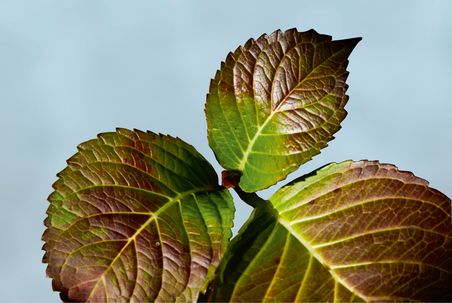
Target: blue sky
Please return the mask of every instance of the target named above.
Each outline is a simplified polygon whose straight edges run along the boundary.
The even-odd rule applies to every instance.
[[[193,145],[221,171],[207,144],[205,119],[203,109],[209,82],[227,53],[250,38],[279,29],[297,28],[303,31],[311,28],[339,39],[359,36],[364,37],[350,58],[348,115],[334,141],[310,162],[289,176],[288,181],[330,162],[351,159],[376,159],[396,165],[430,181],[431,186],[452,197],[452,186],[449,173],[452,169],[452,100],[449,92],[452,82],[452,20],[449,15],[452,10],[452,1],[237,1],[71,1],[36,1],[2,0],[0,6],[0,125],[2,132],[0,143],[0,230],[3,243],[0,248],[2,297],[3,302],[59,302],[58,295],[51,291],[50,280],[45,277],[40,240],[47,202],[56,173],[65,167],[65,160],[73,154],[78,143],[93,138],[99,132],[111,131],[118,127],[146,129],[178,136]],[[235,231],[249,214],[249,208],[238,200]],[[261,193],[266,197],[276,188],[272,188]]]

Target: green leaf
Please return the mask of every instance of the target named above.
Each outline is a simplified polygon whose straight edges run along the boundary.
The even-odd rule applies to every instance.
[[[386,301],[452,301],[452,253],[451,200],[440,192],[428,187],[428,183],[408,172],[400,171],[394,166],[367,161],[354,162],[348,161],[338,164],[331,164],[278,190],[267,202],[256,208],[249,221],[232,242],[219,268],[219,275],[210,288],[211,301],[256,302],[267,302]]]
[[[209,144],[221,165],[228,170],[236,170],[242,173],[239,185],[246,192],[254,192],[270,186],[281,180],[315,155],[333,139],[333,134],[340,129],[340,122],[347,116],[344,107],[349,97],[345,95],[347,88],[346,84],[348,57],[361,38],[332,41],[330,36],[321,35],[312,30],[303,33],[292,29],[285,32],[277,31],[270,35],[263,35],[256,40],[251,39],[243,46],[229,54],[211,83],[205,109],[207,119]]]
[[[98,138],[81,144],[76,154],[68,160],[68,166],[58,174],[59,179],[53,186],[55,190],[49,197],[50,204],[45,222],[47,229],[43,235],[45,254],[43,261],[48,264],[47,273],[53,280],[54,289],[61,292],[62,299],[68,301],[110,302],[195,301],[213,275],[230,237],[234,208],[229,191],[219,187],[216,173],[207,161],[191,146],[179,139],[147,132],[119,129],[115,132],[99,134]]]

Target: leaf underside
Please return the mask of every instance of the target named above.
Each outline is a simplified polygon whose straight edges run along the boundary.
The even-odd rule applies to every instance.
[[[53,280],[53,288],[61,293],[62,300],[68,301],[108,302],[195,301],[211,278],[230,237],[234,208],[229,192],[219,187],[216,173],[207,161],[191,146],[179,139],[147,132],[119,129],[115,132],[99,134],[98,138],[81,144],[76,154],[68,160],[68,166],[58,174],[59,178],[53,186],[55,190],[49,197],[48,218],[44,221],[47,228],[43,236],[45,253],[43,261],[48,264],[47,273]]]
[[[332,41],[330,36],[321,35],[312,30],[303,33],[292,29],[284,32],[277,31],[269,35],[263,35],[256,40],[252,39],[228,55],[211,82],[205,110],[207,120],[209,144],[221,165],[228,170],[235,170],[241,172],[240,187],[246,192],[254,192],[270,186],[281,180],[315,155],[333,139],[333,134],[339,130],[341,121],[346,117],[344,107],[348,99],[345,93],[347,89],[346,85],[348,57],[360,38]]]
[[[210,301],[257,302],[305,302],[404,301],[452,301],[452,251],[451,200],[440,192],[428,187],[428,183],[408,172],[400,171],[394,166],[371,161],[347,162],[331,164],[280,189],[270,199],[274,214],[262,207],[256,208],[249,220],[232,242],[219,268],[219,274],[210,287]]]

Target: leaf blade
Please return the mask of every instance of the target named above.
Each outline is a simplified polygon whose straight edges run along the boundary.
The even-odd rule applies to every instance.
[[[285,32],[277,31],[270,35],[264,35],[256,40],[251,39],[245,45],[229,55],[212,81],[206,103],[206,113],[209,143],[221,165],[228,170],[237,170],[242,172],[240,187],[247,192],[253,192],[270,186],[282,179],[316,154],[333,138],[333,134],[340,128],[340,123],[346,115],[344,108],[348,98],[345,94],[347,88],[345,81],[348,74],[346,70],[348,56],[360,39],[354,39],[331,41],[331,37],[317,34],[314,30],[300,33],[293,29]]]
[[[140,301],[155,300],[194,301],[211,278],[231,234],[233,206],[229,193],[218,186],[215,172],[208,162],[191,146],[179,139],[147,132],[119,129],[113,133],[105,133],[80,145],[78,153],[68,160],[68,166],[58,175],[59,179],[54,185],[55,191],[49,197],[50,204],[45,222],[47,229],[43,235],[45,254],[43,261],[48,264],[47,273],[52,279],[54,289],[60,291],[63,300],[74,301]]]
[[[427,182],[408,172],[400,171],[394,166],[373,161],[346,162],[331,164],[310,175],[293,181],[276,192],[269,201],[276,211],[276,215],[257,207],[247,226],[232,242],[222,264],[219,268],[220,276],[213,284],[211,291],[211,300],[251,301],[252,296],[257,301],[434,301],[450,301],[450,282],[452,278],[452,253],[451,200],[439,192],[429,187]],[[259,225],[258,220],[267,222],[265,226]],[[263,249],[256,254],[258,248]],[[247,261],[238,262],[242,258]]]

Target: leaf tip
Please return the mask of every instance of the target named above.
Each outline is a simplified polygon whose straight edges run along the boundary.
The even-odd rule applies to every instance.
[[[362,37],[353,37],[355,38],[351,38],[343,40],[341,41],[344,41],[350,50],[351,51],[353,50],[362,39]]]

